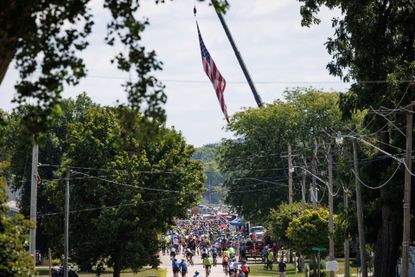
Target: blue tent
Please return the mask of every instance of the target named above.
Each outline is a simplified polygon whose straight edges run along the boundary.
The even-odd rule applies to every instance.
[[[243,216],[239,216],[237,217],[228,223],[231,225],[234,226],[242,226],[246,223],[244,223],[244,219]]]

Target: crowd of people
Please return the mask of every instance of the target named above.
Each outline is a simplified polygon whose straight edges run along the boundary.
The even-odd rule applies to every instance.
[[[194,265],[193,256],[200,256],[202,262],[206,277],[210,275],[212,267],[215,267],[221,264],[225,276],[234,277],[248,277],[250,272],[250,268],[247,262],[247,240],[257,240],[257,236],[249,236],[244,228],[232,228],[225,218],[217,217],[208,219],[198,216],[194,216],[189,220],[178,220],[175,228],[167,233],[163,238],[161,248],[163,255],[169,255],[172,262],[172,266],[174,277],[186,277],[189,273],[188,267]],[[276,262],[278,249],[275,244],[268,246],[264,245],[261,250],[262,259],[266,268],[272,270],[273,263]],[[284,276],[286,265],[282,259],[278,263],[278,268],[280,272],[280,276]],[[198,277],[200,273],[196,271],[194,277]],[[179,255],[183,256],[180,260]]]

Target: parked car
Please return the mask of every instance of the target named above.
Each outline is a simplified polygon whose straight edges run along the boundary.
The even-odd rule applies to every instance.
[[[58,266],[56,266],[52,267],[52,277],[64,277],[64,266],[62,265]],[[68,268],[68,277],[77,277],[79,276],[75,268],[71,265],[69,265]]]
[[[251,236],[255,233],[257,237],[263,237],[266,231],[265,227],[261,226],[254,226],[250,228],[250,232],[249,235]]]

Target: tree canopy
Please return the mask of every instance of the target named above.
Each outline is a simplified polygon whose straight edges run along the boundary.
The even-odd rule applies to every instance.
[[[203,191],[204,176],[201,163],[191,159],[194,149],[185,142],[181,134],[160,125],[157,132],[149,139],[143,130],[147,130],[147,126],[143,126],[140,114],[127,107],[102,107],[95,104],[85,95],[80,95],[75,101],[70,99],[63,102],[63,114],[54,121],[54,127],[40,141],[40,161],[42,165],[39,174],[42,179],[42,184],[39,188],[39,204],[38,237],[39,246],[43,253],[49,247],[53,248],[54,255],[58,256],[63,252],[62,217],[64,206],[64,179],[66,172],[70,170],[70,257],[84,269],[90,269],[94,264],[101,268],[104,264],[114,268],[114,276],[119,276],[120,270],[127,268],[137,270],[146,264],[155,265],[159,263],[157,255],[159,235],[167,230],[175,217],[185,217],[187,210],[197,203]],[[22,206],[24,213],[28,213],[30,185],[26,178],[16,179],[27,173],[23,162],[30,151],[30,144],[13,154],[11,171],[15,176],[15,188],[22,187]],[[15,141],[16,148],[23,141],[24,137],[18,137]]]
[[[316,141],[321,143],[329,139],[325,133],[330,128],[341,126],[341,112],[337,105],[339,97],[337,93],[324,93],[311,89],[295,89],[286,93],[284,101],[277,101],[260,109],[248,109],[235,115],[228,127],[238,138],[234,140],[224,140],[220,146],[219,155],[219,164],[226,177],[225,184],[228,190],[226,201],[252,221],[264,219],[268,216],[270,208],[275,208],[280,203],[287,200],[287,177],[288,173],[287,146],[290,142],[297,156],[296,161],[296,174],[294,174],[294,194],[299,196],[299,181],[301,177],[301,167],[305,166],[301,154],[307,160],[312,152],[310,146]],[[252,194],[253,193],[258,201],[252,201]]]
[[[204,172],[207,177],[205,183],[206,191],[203,196],[205,201],[209,203],[216,204],[222,202],[224,194],[223,185],[224,178],[222,174],[219,169],[219,166],[216,159],[218,144],[209,144],[203,146],[196,149],[192,157],[193,159],[202,161],[205,170]]]
[[[4,171],[8,166],[8,162],[0,162],[0,275],[6,277],[22,277],[31,276],[34,272],[33,258],[27,253],[28,243],[28,231],[31,223],[24,219],[21,214],[14,216],[9,213],[9,209],[6,204],[7,202],[7,197],[5,189],[6,182],[4,176]]]
[[[292,242],[293,249],[304,255],[311,255],[313,252],[311,247],[322,247],[327,246],[329,241],[328,222],[328,209],[318,208],[317,210],[309,209],[304,210],[304,211],[290,221],[287,229],[286,230],[286,235],[288,239]]]
[[[299,217],[303,210],[302,204],[299,202],[291,204],[283,203],[279,205],[276,209],[271,209],[267,222],[268,229],[270,233],[274,240],[278,241],[280,245],[286,246],[290,246],[291,242],[287,236],[286,231],[291,221],[295,218]]]
[[[301,13],[303,17],[302,24],[308,26],[319,22],[317,15],[322,6],[340,9],[342,16],[331,19],[335,30],[333,37],[329,38],[326,44],[327,51],[333,58],[327,67],[330,73],[345,80],[354,81],[349,92],[341,97],[340,105],[345,117],[350,117],[356,110],[369,109],[364,125],[366,132],[376,138],[376,144],[394,155],[400,155],[400,149],[405,149],[405,135],[400,129],[405,126],[404,107],[414,101],[415,88],[413,84],[415,68],[415,3],[411,1],[368,0],[364,1],[329,0],[299,0],[302,4]],[[367,233],[371,242],[375,243],[375,276],[392,276],[399,256],[399,246],[402,234],[402,211],[401,204],[403,197],[402,184],[403,170],[399,170],[389,185],[374,191],[366,192],[363,198],[370,200],[369,217],[374,221],[369,226],[374,228]],[[396,166],[391,160],[383,159],[383,154],[379,152],[370,156],[378,160],[364,167],[364,174],[374,185],[380,185],[390,177]]]

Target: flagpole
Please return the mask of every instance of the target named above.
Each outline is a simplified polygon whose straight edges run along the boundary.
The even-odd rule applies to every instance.
[[[247,69],[240,53],[236,45],[224,19],[222,15],[217,9],[216,1],[215,0],[211,0],[211,2],[216,12],[223,27],[232,47],[239,63],[241,67],[247,81],[250,87],[253,94],[258,107],[262,107],[263,105],[261,98],[256,89],[253,82]]]

